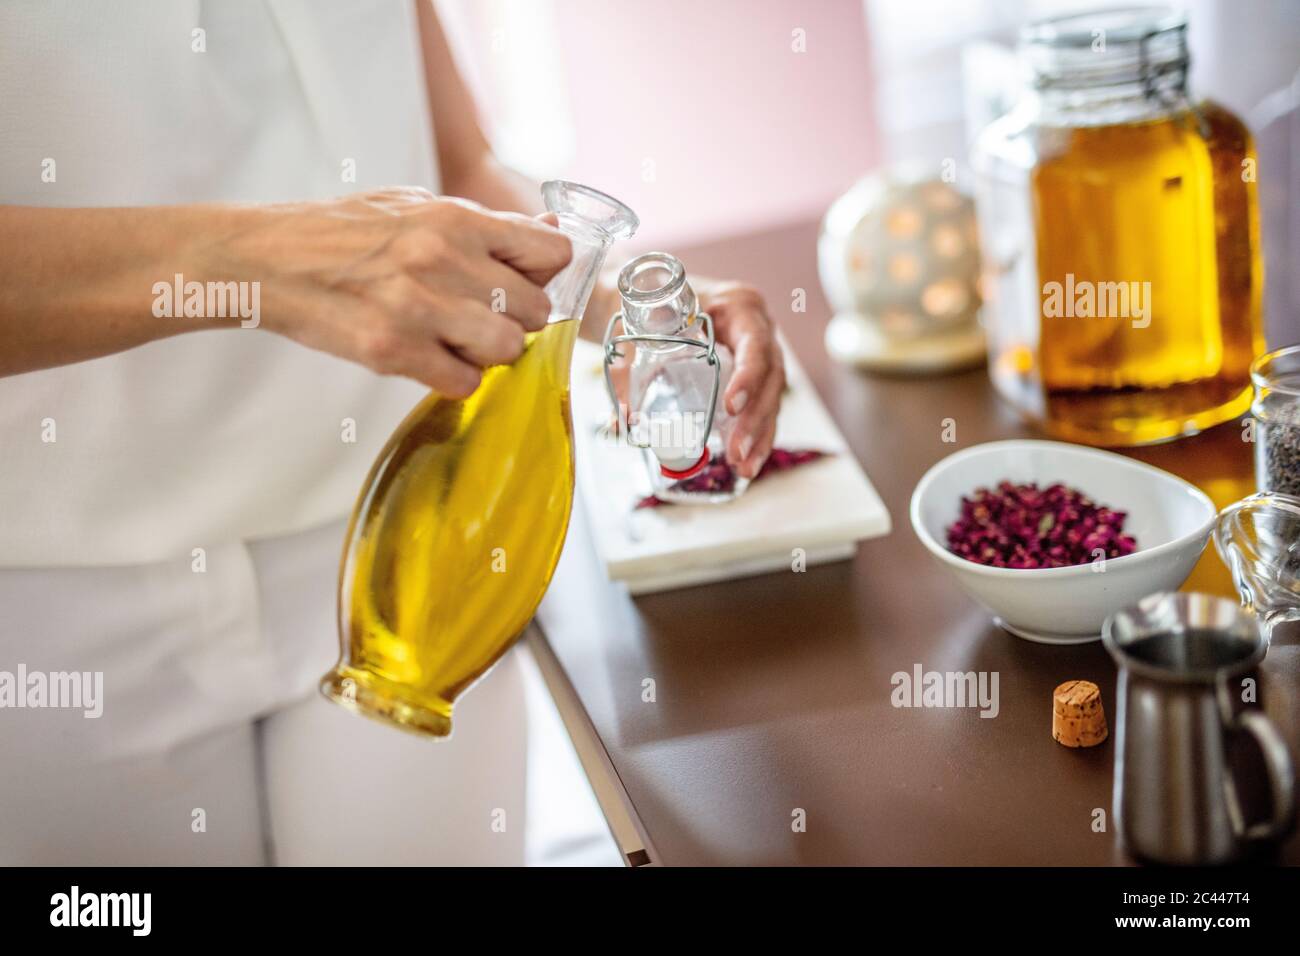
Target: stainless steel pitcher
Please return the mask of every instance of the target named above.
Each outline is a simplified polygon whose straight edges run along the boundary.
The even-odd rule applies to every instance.
[[[1257,842],[1281,838],[1291,829],[1295,809],[1295,780],[1291,758],[1284,740],[1260,709],[1240,709],[1244,678],[1256,668],[1268,646],[1257,622],[1231,601],[1202,594],[1166,593],[1149,596],[1137,605],[1110,616],[1103,628],[1104,644],[1119,668],[1114,794],[1114,809],[1125,844],[1139,858],[1169,864],[1211,864],[1235,861]],[[1272,819],[1247,822],[1227,754],[1231,738],[1250,735],[1262,751],[1271,793]]]

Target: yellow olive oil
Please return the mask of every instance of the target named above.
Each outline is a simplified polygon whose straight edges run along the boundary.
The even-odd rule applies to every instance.
[[[470,399],[453,400],[433,394],[417,406],[391,438],[373,468],[351,519],[341,571],[338,608],[343,660],[321,683],[325,695],[350,708],[428,735],[449,735],[453,700],[498,660],[531,619],[552,577],[565,537],[573,498],[574,470],[568,370],[580,320],[567,318],[529,335],[523,355],[513,365],[490,368]]]
[[[1262,277],[1251,140],[1242,123],[1220,107],[1207,105],[1147,122],[1057,130],[1058,146],[1033,169],[1031,182],[1039,280],[1045,293],[1053,282],[1066,291],[1068,315],[1044,308],[1036,355],[996,355],[993,375],[1012,379],[1031,373],[1040,378],[1047,428],[1062,437],[1094,444],[1132,445],[1176,437],[1241,415],[1250,403],[1249,366],[1263,348],[1260,311]],[[1095,296],[1091,304],[1070,294]]]

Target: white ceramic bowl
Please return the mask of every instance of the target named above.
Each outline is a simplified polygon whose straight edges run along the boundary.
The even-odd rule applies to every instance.
[[[954,453],[933,466],[918,483],[910,503],[911,524],[923,544],[950,571],[967,594],[992,613],[999,624],[1017,636],[1045,643],[1080,643],[1099,639],[1103,621],[1109,614],[1155,592],[1176,590],[1187,578],[1204,549],[1217,517],[1212,501],[1196,487],[1171,474],[1120,455],[1071,444],[1050,441],[1012,440],[982,444]],[[978,487],[992,487],[1004,480],[1045,486],[1059,481],[1082,492],[1101,505],[1128,512],[1124,533],[1134,536],[1138,550],[1130,555],[1092,564],[1064,568],[1010,569],[985,566],[961,558],[946,549],[946,529],[959,515],[961,498],[971,496]]]

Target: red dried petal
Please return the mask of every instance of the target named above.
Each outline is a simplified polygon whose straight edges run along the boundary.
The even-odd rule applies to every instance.
[[[736,476],[734,471],[722,455],[714,455],[707,466],[699,473],[672,486],[673,491],[712,493],[729,493],[735,486]],[[828,452],[812,449],[782,449],[774,448],[753,480],[757,481],[773,473],[790,469],[826,456]],[[634,510],[656,507],[672,503],[652,496],[642,499],[634,506]]]
[[[1111,558],[1133,553],[1137,544],[1131,536],[1122,534],[1127,513],[1096,504],[1084,494],[1059,482],[1042,488],[1033,483],[1021,485],[1002,480],[994,489],[978,488],[971,497],[960,500],[959,518],[945,530],[949,550],[968,560],[997,567],[1028,568],[1072,566],[1091,562],[1098,551]]]

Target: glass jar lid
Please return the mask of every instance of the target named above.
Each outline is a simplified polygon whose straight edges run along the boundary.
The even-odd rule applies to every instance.
[[[1040,89],[1074,89],[1137,84],[1151,95],[1184,90],[1189,59],[1186,36],[1187,22],[1185,14],[1165,7],[1149,6],[1094,11],[1047,19],[1030,24],[1020,32],[1021,50],[1034,75],[1035,86]]]

